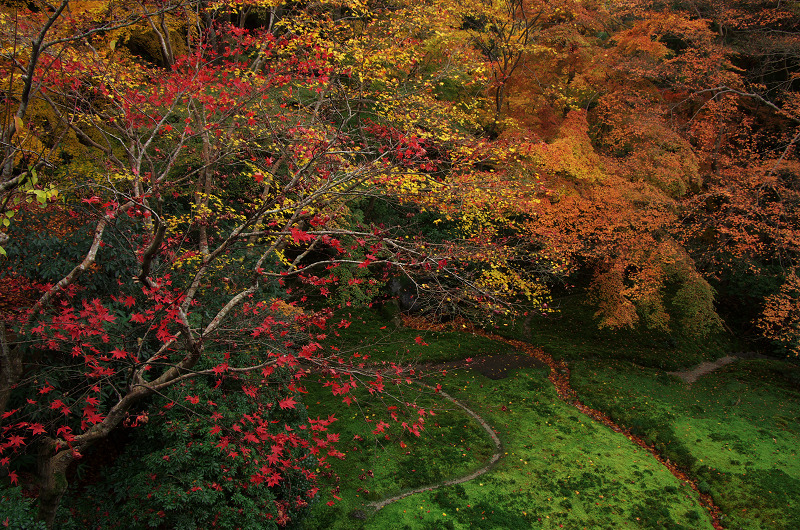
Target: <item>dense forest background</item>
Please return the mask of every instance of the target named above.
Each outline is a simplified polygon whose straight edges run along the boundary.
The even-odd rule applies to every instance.
[[[724,333],[765,354],[782,358],[800,355],[800,170],[796,145],[800,137],[800,12],[794,2],[594,0],[381,1],[177,0],[2,0],[0,4],[2,159],[0,182],[0,441],[0,465],[10,492],[19,485],[37,498],[37,519],[52,527],[71,483],[98,481],[75,476],[75,463],[109,442],[136,448],[116,458],[123,471],[140,460],[142,474],[169,463],[158,483],[140,479],[124,495],[137,519],[156,526],[173,500],[167,478],[193,474],[189,506],[220,506],[189,524],[234,527],[298,523],[320,496],[320,468],[342,454],[331,416],[311,418],[303,404],[311,379],[348,403],[359,390],[391,403],[392,388],[413,384],[416,370],[400,360],[373,361],[333,340],[350,327],[357,307],[396,307],[432,321],[491,327],[557,313],[564,301],[577,296],[591,306],[592,325],[607,330],[652,330],[676,349]],[[406,413],[377,426],[418,436],[425,423],[425,408],[399,400]],[[107,479],[125,483],[129,470]]]

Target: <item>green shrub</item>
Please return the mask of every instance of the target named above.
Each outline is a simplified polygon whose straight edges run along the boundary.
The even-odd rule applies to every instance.
[[[42,522],[36,520],[36,510],[32,505],[33,500],[24,497],[20,487],[12,487],[8,488],[2,487],[0,490],[0,523],[9,528],[24,530],[33,529],[45,529],[46,525]]]

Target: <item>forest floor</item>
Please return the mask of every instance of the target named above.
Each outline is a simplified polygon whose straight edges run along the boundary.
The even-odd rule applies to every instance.
[[[334,403],[322,391],[309,394],[309,414],[317,414],[314,402],[328,410],[335,406],[349,456],[328,473],[334,493],[343,498],[333,506],[318,505],[305,528],[355,529],[382,528],[665,528],[800,528],[800,468],[795,462],[800,435],[799,366],[749,353],[729,353],[713,362],[720,352],[741,351],[741,345],[709,340],[703,350],[656,335],[597,332],[582,323],[579,306],[557,319],[533,320],[531,336],[510,323],[494,328],[507,339],[459,325],[441,329],[389,324],[383,314],[366,312],[350,316],[354,323],[340,339],[342,346],[368,355],[373,362],[396,359],[419,368],[428,384],[442,383],[440,393],[416,384],[400,391],[399,399],[436,412],[419,438],[402,433],[371,435],[377,421],[387,421],[386,408],[364,393],[356,408]],[[720,509],[707,516],[711,496]],[[501,450],[488,434],[491,429],[501,442]]]

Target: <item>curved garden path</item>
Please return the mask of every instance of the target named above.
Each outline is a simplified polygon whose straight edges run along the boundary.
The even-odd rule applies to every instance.
[[[468,415],[472,416],[491,437],[495,445],[495,452],[484,466],[466,475],[439,483],[426,486],[409,491],[375,502],[369,504],[368,506],[373,508],[379,510],[389,504],[414,494],[437,489],[441,487],[459,484],[473,479],[489,471],[499,460],[502,454],[501,450],[502,446],[499,438],[492,428],[482,417],[458,400],[441,390],[437,393],[465,411]],[[424,383],[418,382],[419,385],[435,391],[435,388]]]
[[[581,403],[569,383],[570,373],[567,364],[563,361],[556,361],[552,356],[528,343],[495,335],[474,327],[467,323],[458,322],[462,331],[479,335],[509,345],[516,351],[522,352],[547,365],[550,369],[549,379],[554,386],[559,397],[565,402],[573,406],[582,413],[622,434],[635,444],[646,450],[674,476],[688,485],[699,495],[701,505],[706,509],[712,520],[712,524],[715,529],[722,529],[720,518],[721,511],[715,504],[711,496],[700,492],[697,485],[697,481],[670,461],[661,456],[654,447],[614,422],[606,415]],[[501,442],[491,427],[482,417],[448,394],[439,390],[440,394],[467,412],[491,435],[496,447],[495,453],[487,464],[468,475],[413,490],[369,504],[368,506],[378,510],[393,502],[414,494],[468,481],[489,471],[500,459]],[[685,374],[695,380],[702,375],[745,356],[751,357],[755,354],[746,354],[735,357],[725,357],[713,363],[703,363]],[[406,326],[421,329],[442,331],[448,328],[444,325],[430,323],[418,318],[408,317],[403,319]],[[418,383],[432,389],[429,385]],[[680,377],[680,373],[674,373]]]

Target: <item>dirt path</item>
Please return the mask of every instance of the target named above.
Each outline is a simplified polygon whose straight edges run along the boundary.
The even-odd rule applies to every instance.
[[[367,506],[379,510],[387,505],[414,494],[437,489],[441,487],[459,484],[473,479],[487,472],[494,467],[501,457],[501,450],[502,446],[500,440],[492,428],[482,417],[458,400],[441,390],[437,393],[462,409],[476,420],[481,426],[491,437],[495,445],[495,452],[484,466],[466,475],[436,484],[426,486],[402,493],[401,494],[368,504]],[[435,388],[423,383],[416,383],[435,392]]]
[[[701,377],[718,369],[741,359],[764,358],[767,357],[751,352],[744,352],[726,356],[711,362],[703,362],[689,370],[685,371],[681,371],[667,372],[668,374],[677,376],[690,385]]]
[[[677,478],[687,484],[698,494],[701,504],[708,512],[715,529],[723,529],[720,520],[721,511],[715,504],[711,496],[700,492],[697,485],[697,481],[670,461],[661,456],[654,447],[629,431],[619,426],[603,413],[585,405],[578,400],[576,392],[570,386],[570,373],[567,364],[562,361],[557,361],[544,351],[525,342],[509,339],[475,328],[468,324],[460,323],[462,327],[461,331],[477,334],[511,346],[514,350],[529,355],[550,367],[549,379],[554,385],[558,395],[563,401],[575,407],[582,413],[624,435],[633,443],[648,451],[653,457]],[[471,480],[490,470],[500,458],[500,441],[488,423],[476,413],[444,392],[440,392],[443,396],[463,409],[480,423],[485,430],[491,435],[498,449],[488,464],[471,474],[437,484],[427,486],[376,502],[368,505],[378,510],[391,503],[416,493],[433,490],[438,488]],[[414,328],[440,331],[445,329],[445,325],[429,323],[421,319],[404,318],[405,325]],[[724,361],[718,366],[711,368],[699,366],[689,372],[697,377],[733,361]],[[720,364],[720,360],[709,365]],[[744,354],[751,357],[756,354]],[[735,360],[742,357],[731,357]]]

